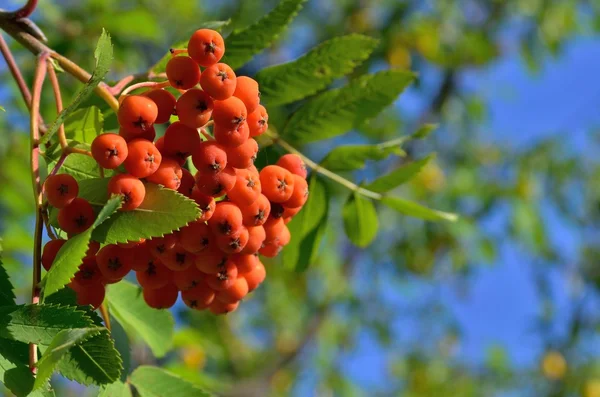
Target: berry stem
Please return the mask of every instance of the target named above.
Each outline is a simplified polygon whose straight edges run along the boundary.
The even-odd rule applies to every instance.
[[[207,139],[205,140],[211,141],[209,140],[214,140],[214,137],[209,134],[205,127],[203,127],[199,129],[200,133]]]
[[[47,202],[43,204],[41,213],[43,222],[44,226],[45,224],[46,231],[49,237],[54,240],[58,238],[56,234],[52,228],[49,221],[48,210],[48,206]]]
[[[40,182],[39,167],[39,114],[42,86],[46,76],[46,66],[49,55],[47,52],[43,52],[38,56],[33,83],[30,116],[30,133],[31,149],[30,160],[32,176],[32,182],[36,207],[36,219],[34,241],[32,283],[32,303],[35,304],[39,303],[40,291],[39,284],[41,280],[41,253],[43,221],[42,210],[42,191]],[[36,374],[37,370],[34,365],[37,363],[37,344],[30,344],[29,349],[29,362],[31,371]]]
[[[347,179],[321,166],[313,161],[284,140],[274,133],[268,131],[264,134],[272,139],[273,143],[278,145],[288,152],[298,155],[304,161],[307,166],[311,168],[316,172],[336,182],[357,193],[369,198],[376,200],[381,200],[383,196],[380,194],[361,187]]]
[[[167,87],[169,85],[169,81],[158,82],[144,81],[146,82],[142,82],[134,84],[126,88],[120,95],[120,97],[122,97],[134,90],[145,87],[151,87],[155,89]]]
[[[110,332],[111,330],[111,325],[109,313],[107,305],[106,305],[104,301],[99,307],[99,310],[105,324],[105,326]]]
[[[62,98],[60,89],[60,85],[54,67],[51,62],[47,62],[47,70],[53,91],[56,105],[57,117],[62,112],[63,108]],[[60,145],[63,150],[69,145],[66,138],[65,131],[64,123],[61,123],[57,132]]]
[[[188,52],[188,50],[186,49],[172,49],[172,47],[169,51],[173,57],[178,55],[181,54],[187,54]]]
[[[69,153],[68,153],[65,151],[63,151],[59,159],[53,168],[49,175],[50,176],[55,175],[62,166],[64,163]]]

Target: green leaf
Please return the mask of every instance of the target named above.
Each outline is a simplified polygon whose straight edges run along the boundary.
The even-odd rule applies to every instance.
[[[412,138],[417,139],[423,139],[429,136],[432,132],[438,128],[438,124],[423,124],[417,131],[412,134]]]
[[[92,178],[98,178],[101,176],[100,172],[100,168],[96,161],[91,157],[81,154],[73,153],[68,156],[60,169],[60,173],[68,174],[74,177],[79,182]],[[57,151],[57,153],[45,154],[44,157],[48,166],[48,173],[52,170],[56,164],[60,156],[60,151]],[[113,175],[114,171],[106,169],[105,172],[105,176],[109,177]]]
[[[163,397],[167,396],[188,397],[210,397],[211,394],[190,383],[175,375],[157,367],[145,366],[140,366],[132,374],[130,382],[134,385],[141,397]]]
[[[0,306],[11,306],[15,305],[15,296],[13,291],[13,287],[5,268],[0,257]]]
[[[6,388],[19,397],[29,395],[33,388],[34,378],[28,366],[28,344],[16,341],[4,339],[0,339],[0,379]]]
[[[130,389],[129,385],[121,382],[117,382],[101,387],[98,397],[132,397],[131,389]]]
[[[280,105],[290,103],[312,95],[331,84],[334,80],[347,74],[366,59],[377,46],[378,40],[363,35],[354,34],[336,38],[326,41],[295,61],[266,68],[257,73],[255,78],[259,83],[261,94],[261,100],[271,105]]]
[[[62,246],[57,255],[50,270],[45,277],[44,296],[48,296],[57,291],[70,282],[71,279],[78,269],[87,250],[93,231],[104,222],[121,207],[121,197],[112,197],[101,210],[92,226],[85,231],[71,238]]]
[[[381,200],[382,203],[395,210],[403,214],[427,220],[434,221],[444,220],[449,221],[456,221],[459,217],[455,214],[436,210],[425,207],[412,201],[397,197],[392,197],[384,196]]]
[[[67,138],[79,142],[91,144],[95,137],[103,132],[103,124],[104,118],[100,109],[94,106],[76,110],[67,117],[65,121],[65,133]]]
[[[272,11],[251,25],[243,29],[236,30],[225,39],[225,46],[226,52],[221,62],[227,63],[234,70],[242,66],[253,58],[252,57],[272,45],[291,22],[300,10],[306,0],[282,0]]]
[[[92,237],[95,241],[108,244],[131,241],[137,241],[142,238],[148,238],[162,236],[177,230],[198,218],[201,212],[195,202],[174,191],[155,184],[145,184],[146,192],[144,201],[136,210],[120,212],[113,216],[107,221],[94,230]]]
[[[364,168],[368,160],[380,161],[392,154],[399,156],[404,156],[405,152],[399,146],[407,140],[403,137],[387,142],[370,145],[366,144],[362,145],[349,145],[339,146],[335,148],[322,160],[321,165],[331,171],[350,171]]]
[[[435,154],[431,154],[421,159],[410,163],[409,163],[398,168],[389,173],[378,178],[365,186],[366,189],[379,193],[385,193],[395,188],[408,181],[418,174],[425,165],[435,157]]]
[[[377,235],[378,225],[377,213],[371,200],[363,197],[357,193],[353,193],[348,198],[342,210],[343,221],[346,234],[352,243],[359,247],[363,248],[369,245]]]
[[[102,327],[92,327],[90,328],[68,329],[59,332],[52,341],[37,364],[38,372],[34,384],[34,390],[42,388],[50,378],[57,364],[68,351],[70,349],[81,342],[102,331],[107,331]]]
[[[302,271],[306,269],[315,258],[327,225],[327,220],[329,208],[329,200],[326,185],[318,176],[314,175],[310,178],[309,187],[310,196],[304,207],[294,218],[288,225],[292,237],[290,243],[283,249],[283,260],[286,265],[290,267],[294,267],[297,271]]]
[[[306,143],[334,137],[342,134],[374,117],[384,109],[395,101],[398,96],[415,77],[411,72],[400,70],[389,70],[363,76],[352,81],[344,87],[330,90],[307,102],[292,115],[281,134],[298,143]]]
[[[79,106],[92,92],[104,78],[108,72],[113,58],[113,49],[110,38],[110,35],[103,30],[94,52],[94,56],[96,60],[95,69],[87,83],[78,91],[73,100],[58,116],[46,133],[40,140],[40,145],[44,144],[49,141],[70,114],[74,112]]]
[[[4,307],[0,308],[0,338],[13,339],[21,342],[47,345],[51,343],[55,336],[61,331],[65,329],[82,328],[88,328],[91,324],[91,319],[82,311],[74,307],[67,306],[45,305],[19,305],[21,306]]]
[[[122,370],[122,361],[120,355],[116,349],[108,331],[104,331],[99,334],[70,349],[62,358],[57,367],[61,375],[84,385],[97,384],[99,385],[112,383],[119,380]]]
[[[164,73],[166,70],[166,65],[173,55],[168,51],[162,58],[149,69],[149,71],[155,74]],[[220,31],[230,23],[230,19],[225,21],[208,21],[200,24],[193,30],[202,29],[210,29]],[[177,42],[170,47],[173,49],[187,49],[189,38],[193,32],[188,32],[185,39]]]
[[[173,344],[173,335],[175,322],[171,313],[167,310],[156,310],[149,307],[145,302],[142,296],[141,288],[126,281],[122,281],[118,283],[110,285],[108,289],[107,297],[110,309],[112,314],[115,318],[123,327],[130,338],[135,339],[140,338],[146,342],[156,357],[162,357],[170,350]]]

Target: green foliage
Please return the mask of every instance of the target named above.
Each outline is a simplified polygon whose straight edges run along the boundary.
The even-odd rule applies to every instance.
[[[382,203],[395,210],[403,214],[431,221],[440,221],[438,220],[455,221],[458,219],[457,215],[428,208],[406,199],[395,197],[384,196],[381,200]]]
[[[90,79],[78,92],[71,103],[61,112],[53,123],[49,128],[47,132],[40,140],[40,145],[49,141],[70,114],[72,114],[80,105],[92,92],[105,77],[109,71],[113,56],[113,48],[111,42],[110,35],[103,30],[94,52],[94,56],[96,61],[95,65],[95,69]]]
[[[329,208],[329,198],[327,188],[324,182],[318,176],[314,175],[310,178],[309,185],[310,195],[303,209],[288,225],[291,235],[291,241],[285,248],[282,253],[284,263],[289,267],[295,268],[298,271],[304,271],[315,259],[322,239],[324,235],[327,224]]]
[[[181,397],[209,397],[212,395],[205,391],[175,375],[157,367],[145,366],[140,366],[132,373],[130,382],[136,389],[141,397],[160,397],[170,395]]]
[[[34,378],[28,366],[28,345],[24,343],[16,341],[4,339],[0,339],[0,379],[5,386],[9,390],[18,397],[30,395],[31,391],[33,390]]]
[[[117,382],[101,387],[98,397],[131,397],[132,395],[131,390],[128,384],[125,384],[121,382]]]
[[[226,39],[226,52],[222,62],[226,63],[231,66],[234,70],[242,66],[252,59],[254,55],[259,53],[272,45],[279,36],[288,26],[300,10],[306,0],[282,0],[272,11],[251,25],[243,29],[236,30],[229,35]]]
[[[121,197],[112,197],[106,204],[99,213],[95,221],[91,227],[85,231],[71,238],[61,247],[53,264],[45,279],[44,296],[48,296],[57,291],[70,282],[71,279],[76,272],[86,253],[93,231],[115,213],[121,206]]]
[[[306,143],[331,138],[342,134],[372,118],[392,103],[414,78],[414,75],[410,72],[399,70],[388,70],[360,77],[341,88],[329,90],[306,103],[292,115],[285,127],[282,135],[297,143]]]
[[[365,186],[366,189],[380,193],[384,193],[389,191],[412,179],[415,175],[419,173],[424,166],[436,156],[432,154],[421,159],[402,166],[385,175],[378,178]]]
[[[150,308],[145,302],[142,296],[141,288],[125,281],[109,286],[107,295],[109,306],[112,314],[118,322],[122,325],[129,337],[133,340],[140,338],[148,345],[156,357],[162,357],[172,348],[174,327],[175,322],[171,313],[167,310],[158,310]]]
[[[156,63],[151,67],[150,66],[149,71],[155,74],[164,73],[166,70],[166,66],[168,62],[173,56],[169,51]],[[195,29],[212,29],[218,31],[220,31],[227,26],[231,22],[228,20],[224,21],[209,21],[200,23]],[[189,41],[189,37],[194,32],[189,32],[185,35],[186,39],[179,41],[171,46],[171,49],[186,49]]]
[[[368,160],[378,161],[386,159],[390,155],[404,156],[405,153],[400,146],[407,139],[403,137],[379,144],[349,145],[338,146],[331,150],[323,160],[320,165],[332,171],[350,171],[364,168]]]
[[[100,172],[100,168],[93,158],[82,154],[73,153],[68,156],[60,169],[60,173],[68,174],[74,177],[80,183],[85,180],[91,178],[98,178],[101,176]],[[58,150],[54,153],[43,154],[47,164],[47,168],[49,172],[54,168],[60,157],[60,151]],[[111,176],[114,172],[111,170],[105,170],[105,176]]]
[[[100,243],[112,244],[120,242],[137,241],[143,238],[159,237],[179,229],[198,218],[201,212],[195,202],[172,190],[153,184],[146,184],[146,194],[143,203],[134,211],[119,212],[113,216],[106,222],[102,224],[93,231],[92,238]]]
[[[366,247],[373,241],[377,234],[378,226],[378,222],[377,213],[371,200],[363,197],[357,193],[353,193],[348,198],[342,210],[343,221],[346,234],[352,243],[359,247]]]
[[[259,84],[261,97],[268,105],[281,105],[293,102],[314,94],[331,84],[335,79],[346,75],[367,58],[375,48],[379,41],[366,36],[353,34],[336,38],[326,41],[295,61],[262,69],[255,77]]]
[[[104,118],[101,111],[98,107],[92,106],[85,108],[79,109],[68,115],[65,121],[65,134],[68,139],[83,143],[91,144],[96,136],[102,133]]]
[[[426,123],[428,124],[423,124],[417,131],[412,134],[413,139],[423,139],[427,137],[434,131],[438,128],[437,124]]]
[[[34,389],[38,389],[44,387],[54,371],[58,363],[69,350],[85,340],[98,333],[106,330],[101,327],[91,327],[93,328],[64,329],[57,334],[44,352],[42,357],[37,364],[38,371],[34,384]]]
[[[5,306],[11,306],[15,304],[15,296],[13,291],[13,287],[5,268],[4,267],[0,257],[0,307]]]

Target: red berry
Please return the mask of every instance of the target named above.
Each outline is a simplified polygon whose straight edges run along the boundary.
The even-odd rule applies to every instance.
[[[186,158],[190,156],[193,152],[197,150],[201,142],[200,136],[195,128],[191,128],[180,122],[175,122],[168,127],[164,136],[164,149],[163,153],[169,156],[175,157],[181,161],[184,162]]]
[[[305,179],[298,175],[293,174],[294,182],[294,189],[290,199],[283,203],[284,207],[293,208],[302,207],[306,202],[308,198],[309,194],[308,185]]]
[[[266,271],[264,266],[259,260],[255,268],[248,272],[241,274],[246,280],[248,282],[249,292],[255,290],[264,280],[266,276]]]
[[[182,169],[178,162],[170,158],[163,158],[159,167],[156,172],[146,178],[148,181],[157,184],[162,185],[170,189],[177,190],[180,186],[183,173]]]
[[[156,258],[160,258],[164,255],[167,250],[174,248],[178,241],[177,237],[173,234],[168,234],[164,236],[152,238],[153,239],[147,241],[146,244],[150,250],[151,254]]]
[[[259,105],[253,112],[248,114],[247,121],[249,126],[250,136],[254,137],[262,135],[268,128],[268,114],[266,110],[263,105]]]
[[[190,89],[183,94],[177,101],[176,106],[176,110],[180,121],[186,125],[194,129],[202,127],[210,120],[213,108],[213,99],[205,92],[198,89]]]
[[[243,101],[246,107],[248,113],[252,113],[258,106],[260,101],[260,95],[258,83],[253,79],[249,77],[243,76],[239,76],[236,80],[236,88],[233,95]]]
[[[117,174],[110,179],[107,190],[109,194],[121,195],[123,198],[123,202],[120,211],[130,211],[139,207],[142,203],[145,197],[145,185],[137,178],[127,174]]]
[[[216,291],[220,291],[231,287],[234,283],[237,277],[238,271],[236,266],[232,261],[228,261],[218,273],[214,274],[210,274],[206,276],[206,282],[212,289]]]
[[[179,294],[178,290],[174,284],[170,283],[160,288],[156,289],[143,288],[143,297],[146,303],[151,307],[157,309],[166,309],[172,307],[176,302]]]
[[[127,143],[124,138],[117,134],[107,133],[96,136],[91,145],[91,150],[93,157],[101,167],[109,169],[114,169],[120,166],[127,157],[128,153]]]
[[[242,228],[242,214],[238,206],[229,202],[218,202],[212,217],[208,221],[208,225],[215,236],[224,235],[229,235]]]
[[[251,167],[256,159],[258,152],[258,146],[257,142],[253,139],[248,139],[243,143],[236,147],[229,147],[225,148],[226,154],[230,165],[236,168],[247,168]]]
[[[200,79],[200,84],[203,90],[209,94],[213,98],[217,100],[224,100],[232,96],[236,87],[236,76],[233,70],[228,65],[221,63],[217,63],[206,68],[202,73]]]
[[[179,236],[179,243],[187,252],[197,253],[207,248],[212,241],[212,234],[208,226],[203,221],[196,221],[181,229]]]
[[[293,174],[297,175],[305,179],[306,179],[307,175],[307,168],[304,162],[301,157],[295,154],[284,154],[275,164],[287,170]]]
[[[196,268],[196,266],[193,266],[185,270],[176,272],[173,272],[173,282],[180,291],[185,291],[191,289],[204,282],[205,274]]]
[[[98,267],[106,280],[113,281],[120,280],[128,274],[131,269],[131,259],[129,251],[125,248],[120,247],[117,245],[107,245],[98,251],[97,258]]]
[[[210,246],[210,244],[207,248],[197,253],[196,260],[195,264],[197,269],[207,274],[215,274],[222,270],[226,263],[228,259],[228,255],[220,250],[215,246]]]
[[[196,188],[203,194],[214,197],[219,197],[228,193],[234,186],[236,181],[235,170],[231,167],[226,167],[220,172],[216,174],[212,173],[206,173],[198,172],[196,175]]]
[[[45,191],[49,204],[59,209],[65,207],[77,197],[79,190],[78,183],[71,175],[65,174],[55,174],[57,175],[52,175],[47,178],[44,184]]]
[[[218,300],[223,303],[230,304],[234,304],[238,302],[244,298],[249,292],[249,288],[247,280],[243,277],[238,277],[231,286],[224,290],[218,291],[215,297]]]
[[[277,203],[283,203],[291,198],[294,188],[294,181],[293,174],[281,167],[276,165],[268,165],[260,171],[260,178],[263,194],[271,201]]]
[[[158,168],[162,160],[162,155],[153,143],[142,139],[136,139],[128,142],[128,149],[129,153],[127,158],[124,162],[124,166],[128,173],[138,178],[144,178],[153,174]]]
[[[143,139],[153,142],[156,136],[156,132],[154,126],[151,126],[144,131],[140,134],[137,133],[133,134],[122,128],[119,129],[119,135],[128,143],[134,139]]]
[[[214,102],[213,119],[216,125],[221,125],[221,127],[228,130],[237,127],[246,121],[248,114],[244,103],[239,99],[235,97],[231,97],[224,100],[218,100]]]
[[[75,234],[80,233],[88,229],[93,223],[95,219],[93,208],[87,200],[80,198],[75,198],[66,206],[61,209],[58,214],[58,224],[62,230],[69,234]]]
[[[262,193],[256,200],[256,201],[249,206],[241,208],[243,217],[243,223],[245,227],[258,226],[263,225],[269,217],[271,210],[271,203]]]
[[[172,87],[183,90],[187,90],[195,86],[199,83],[201,77],[201,73],[197,63],[191,58],[187,56],[175,56],[169,60],[166,66],[166,71],[167,77]]]
[[[56,240],[51,240],[46,243],[43,249],[41,260],[42,265],[46,271],[49,271],[58,253],[61,248],[67,241],[63,239],[54,239]]]
[[[192,288],[181,292],[181,296],[184,303],[189,307],[196,310],[202,310],[208,307],[214,300],[215,296],[215,292],[204,282],[200,282],[199,284]]]
[[[155,260],[149,263],[145,270],[139,271],[136,272],[136,277],[140,285],[145,289],[156,289],[161,288],[165,286],[171,282],[172,278],[172,271],[165,267],[160,261],[155,259]]]
[[[199,191],[197,187],[193,187],[191,198],[195,201],[202,212],[202,214],[198,221],[205,221],[209,220],[212,216],[216,207],[216,202],[214,198],[210,196],[206,195]]]
[[[241,254],[254,254],[258,252],[266,238],[266,233],[263,226],[261,225],[259,226],[255,226],[247,227],[249,235],[248,242],[244,248],[241,252]]]
[[[162,124],[168,122],[175,109],[176,101],[177,101],[174,95],[168,91],[164,89],[153,89],[142,94],[154,101],[157,106],[158,110],[157,117],[155,121],[156,124]]]
[[[242,254],[232,255],[231,260],[236,264],[239,273],[244,273],[252,271],[256,267],[259,262],[258,256],[253,254],[249,255]]]
[[[195,261],[195,255],[186,251],[181,245],[177,244],[175,247],[168,250],[161,256],[161,260],[166,267],[175,272],[182,271],[187,269],[194,265]]]
[[[192,160],[195,167],[202,173],[218,173],[224,169],[227,165],[227,155],[224,147],[214,141],[205,141],[200,143],[192,155]]]
[[[248,140],[249,136],[249,131],[247,122],[241,122],[243,123],[233,126],[225,126],[221,124],[215,124],[213,133],[216,141],[220,144],[226,147],[237,147],[243,144]]]
[[[246,169],[236,169],[236,182],[234,186],[227,194],[230,200],[240,207],[249,206],[257,200],[261,193],[261,183],[258,175]]]
[[[239,302],[231,303],[224,303],[216,299],[215,299],[208,308],[213,314],[217,315],[221,315],[229,313],[234,311],[238,308],[239,304]]]
[[[181,184],[177,190],[180,194],[182,194],[187,197],[191,198],[194,185],[195,185],[195,179],[193,175],[186,169],[182,168]]]
[[[130,95],[125,97],[121,103],[117,114],[119,123],[122,128],[133,134],[139,135],[149,129],[155,121],[158,115],[158,109],[156,103],[149,98],[138,95]]]
[[[218,32],[210,29],[200,29],[193,33],[188,43],[188,54],[193,59],[201,66],[206,67],[216,64],[223,57],[225,50],[224,40]]]
[[[101,305],[104,300],[105,296],[105,287],[102,283],[98,282],[90,285],[86,288],[82,289],[76,291],[76,300],[77,304],[81,306],[85,306],[89,305],[96,309]]]
[[[246,227],[241,226],[241,227],[228,235],[220,235],[216,236],[216,244],[220,250],[227,254],[235,254],[239,253],[243,250],[247,243],[249,239],[249,233]]]

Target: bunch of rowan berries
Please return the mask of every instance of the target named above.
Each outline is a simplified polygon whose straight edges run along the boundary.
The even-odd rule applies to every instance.
[[[176,191],[195,201],[201,210],[201,217],[174,233],[147,240],[101,246],[92,241],[80,267],[69,285],[77,294],[78,303],[98,307],[104,299],[106,285],[120,281],[133,269],[142,288],[145,301],[153,308],[167,308],[174,305],[179,295],[188,307],[199,310],[208,309],[217,315],[235,310],[241,300],[264,280],[266,271],[258,256],[275,257],[290,240],[290,233],[286,225],[308,200],[307,169],[299,156],[292,154],[283,155],[275,165],[268,165],[259,171],[253,164],[258,152],[258,143],[254,140],[268,129],[268,114],[260,102],[259,86],[252,78],[236,75],[228,65],[219,62],[225,51],[223,37],[213,30],[200,29],[191,36],[186,52],[180,50],[167,62],[166,73],[170,86],[182,94],[178,97],[161,87],[136,95],[125,95],[118,110],[119,134],[107,133],[97,136],[91,146],[91,154],[101,167],[115,171],[108,184],[108,194],[122,196],[122,211],[133,211],[143,203],[147,184],[157,184]],[[58,220],[60,228],[70,236],[82,232],[92,225],[95,215],[90,202],[78,197],[77,181],[68,174],[55,174],[45,180],[45,193],[49,204],[59,209]],[[42,257],[43,267],[48,271],[66,239],[54,239],[45,245]],[[164,135],[155,141],[154,124],[169,123]],[[187,168],[189,157],[197,171],[194,176]],[[179,119],[171,123],[174,114]]]

